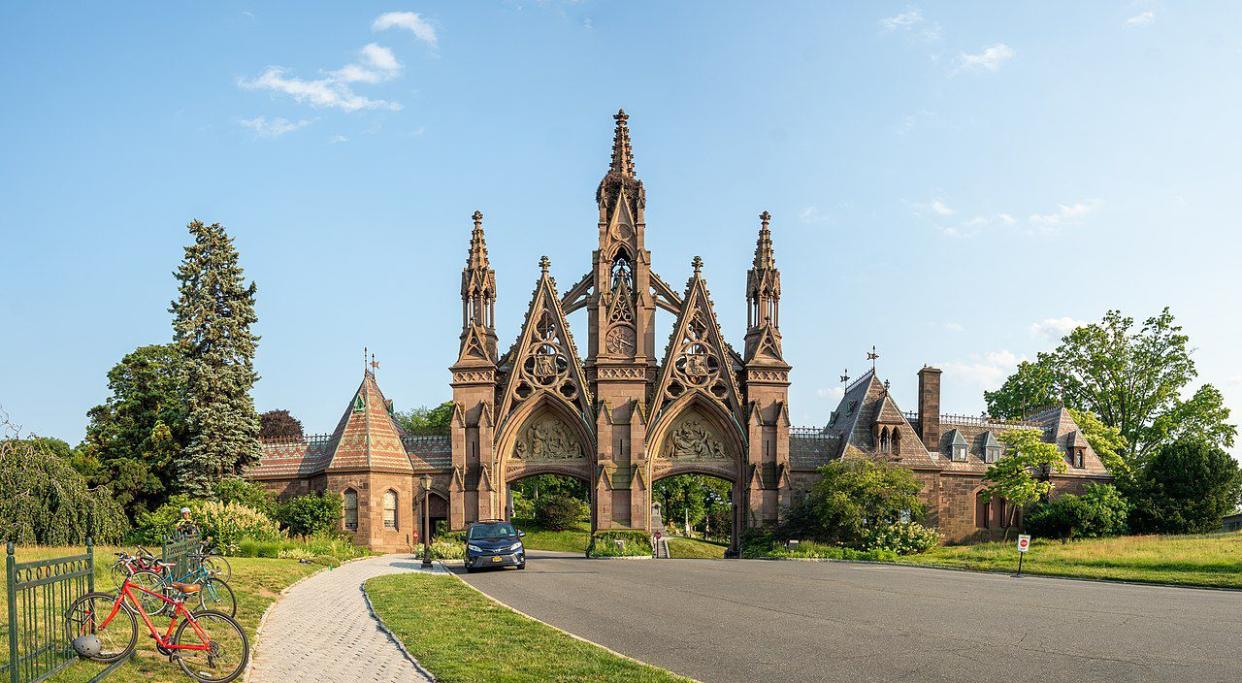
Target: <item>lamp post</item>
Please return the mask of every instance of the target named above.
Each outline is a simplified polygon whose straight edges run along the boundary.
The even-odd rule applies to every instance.
[[[422,490],[424,519],[423,530],[424,534],[423,543],[424,549],[422,567],[429,570],[432,566],[430,552],[430,539],[431,533],[429,521],[429,498],[432,486],[432,477],[428,474],[423,474],[420,480]]]

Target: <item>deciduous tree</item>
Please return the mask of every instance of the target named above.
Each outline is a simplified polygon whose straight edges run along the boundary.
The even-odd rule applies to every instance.
[[[1006,539],[1019,509],[1023,509],[1050,494],[1054,487],[1047,477],[1053,471],[1060,473],[1067,469],[1065,461],[1057,447],[1044,441],[1040,431],[1031,429],[1016,429],[1002,433],[1001,440],[1007,447],[1005,455],[989,466],[984,478],[985,484],[984,499],[1003,498],[1008,504],[1010,518],[1006,527]]]
[[[304,438],[303,424],[298,419],[292,416],[288,410],[280,409],[265,411],[260,416],[260,438],[266,440],[299,440]]]

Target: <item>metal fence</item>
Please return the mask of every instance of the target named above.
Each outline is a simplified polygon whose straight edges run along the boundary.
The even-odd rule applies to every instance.
[[[16,561],[14,542],[7,542],[6,575],[7,630],[7,662],[0,666],[0,679],[12,683],[37,683],[44,681],[73,664],[78,658],[69,641],[65,618],[69,607],[78,597],[94,590],[94,546],[88,538],[84,553],[72,556],[22,562]],[[103,680],[127,660],[123,659],[107,667],[90,679],[92,683]]]
[[[200,537],[197,533],[191,534],[182,534],[178,533],[171,536],[167,535],[163,537],[161,556],[162,561],[175,564],[171,574],[174,579],[181,580],[197,568],[197,562],[191,558],[192,554],[198,553],[202,547]]]

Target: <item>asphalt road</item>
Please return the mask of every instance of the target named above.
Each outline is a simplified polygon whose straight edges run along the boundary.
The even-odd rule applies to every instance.
[[[466,581],[514,608],[626,655],[704,681],[1231,681],[1242,681],[1242,593],[971,573],[882,565],[745,560],[589,560],[578,556],[532,551],[527,569],[461,574]]]

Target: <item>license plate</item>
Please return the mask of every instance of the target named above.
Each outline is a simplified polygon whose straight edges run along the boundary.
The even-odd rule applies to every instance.
[[[503,558],[499,556],[495,556],[491,558],[493,563],[497,563],[501,562]]]

